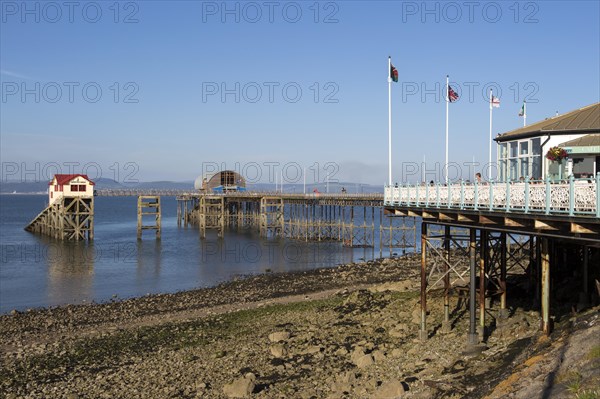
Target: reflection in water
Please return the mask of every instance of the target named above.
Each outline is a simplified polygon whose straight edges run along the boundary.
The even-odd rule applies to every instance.
[[[93,242],[60,242],[49,239],[45,246],[46,257],[48,265],[48,300],[50,304],[78,303],[93,297],[94,265],[97,259],[101,256],[101,252],[96,249]]]
[[[161,203],[163,212],[161,240],[147,238],[141,241],[136,240],[137,206],[136,197],[99,197],[95,203],[95,239],[92,243],[59,241],[25,232],[22,228],[38,210],[41,205],[38,196],[6,197],[0,209],[0,313],[40,306],[49,306],[86,301],[107,302],[116,296],[120,299],[152,293],[165,293],[211,286],[233,279],[237,276],[273,272],[285,272],[302,271],[373,259],[379,254],[378,245],[368,248],[345,248],[341,242],[319,242],[276,238],[264,239],[254,230],[226,230],[224,238],[218,239],[214,231],[207,232],[206,239],[200,239],[197,228],[178,228],[175,198],[167,198]]]
[[[162,244],[161,240],[151,239],[153,240],[137,240],[134,246],[133,243],[129,243],[128,247],[136,247],[134,249],[137,261],[136,274],[136,280],[138,288],[143,290],[145,288],[149,291],[155,291],[159,285],[159,279],[161,275],[162,249]],[[125,248],[127,253],[132,248]]]
[[[310,242],[277,238],[269,239],[262,239],[253,233],[243,234],[226,231],[225,238],[221,239],[207,235],[206,239],[200,241],[198,259],[198,278],[202,281],[214,281],[215,277],[220,275],[227,276],[272,272],[285,272],[310,269],[354,262],[359,260],[372,259],[375,255],[374,248],[351,248],[343,247],[341,243],[332,241]]]

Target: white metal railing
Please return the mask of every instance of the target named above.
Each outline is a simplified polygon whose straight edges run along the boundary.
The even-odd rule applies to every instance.
[[[319,198],[348,199],[361,199],[379,201],[383,201],[383,193],[324,193],[320,192],[300,193],[283,193],[279,191],[240,191],[218,192],[201,193],[200,191],[180,190],[171,190],[149,189],[140,190],[132,189],[101,189],[96,191],[96,196],[126,196],[149,195],[182,196],[199,196],[203,195],[233,197],[256,197],[273,196],[285,198],[308,198],[306,199]]]
[[[527,179],[519,182],[499,183],[495,182],[483,183],[471,183],[461,182],[449,185],[439,184],[406,185],[386,186],[384,190],[384,206],[411,206],[427,208],[484,210],[498,212],[552,214],[600,217],[600,198],[597,191],[600,186],[600,172],[593,178],[575,179],[572,175],[568,180],[556,182],[548,179],[531,181]]]
[[[360,200],[364,200],[383,201],[383,193],[323,193],[319,192],[315,193],[283,193],[276,191],[237,191],[235,192],[225,192],[227,193],[217,192],[204,193],[196,192],[189,192],[181,195],[197,196],[208,195],[208,196],[239,197],[243,198],[254,197],[276,197],[286,199],[313,199],[317,198],[322,199],[337,199]]]

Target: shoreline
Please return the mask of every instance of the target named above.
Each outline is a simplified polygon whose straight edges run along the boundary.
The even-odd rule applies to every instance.
[[[33,323],[28,332],[74,330],[116,319],[125,321],[141,317],[155,317],[161,315],[225,305],[241,304],[295,295],[301,295],[344,287],[353,282],[353,285],[370,284],[401,278],[417,277],[416,265],[413,273],[409,270],[400,270],[390,265],[412,265],[421,258],[414,254],[407,254],[392,260],[384,258],[368,261],[300,271],[238,275],[229,280],[213,286],[179,291],[171,293],[148,294],[141,296],[97,302],[70,304],[45,307],[30,308],[26,310],[13,310],[0,315],[0,335],[18,330],[20,323]],[[49,325],[45,327],[37,321],[43,320]],[[94,313],[96,317],[92,320],[87,316]],[[366,267],[370,268],[366,274],[361,269]]]
[[[468,319],[465,307],[452,299],[453,330],[447,334],[440,331],[443,298],[439,290],[429,291],[428,341],[419,340],[419,255],[400,257],[309,271],[251,276],[209,288],[147,296],[100,304],[70,305],[0,316],[0,391],[7,398],[231,398],[236,397],[321,399],[364,398],[470,398],[539,397],[545,392],[568,393],[576,380],[579,392],[600,392],[600,327],[599,306],[561,321],[550,339],[539,332],[539,314],[515,304],[508,319],[499,322],[488,320],[489,332],[482,352],[477,355],[464,354]]]
[[[49,194],[46,192],[4,192],[0,192],[0,195],[39,195],[39,196],[43,195],[47,196]]]

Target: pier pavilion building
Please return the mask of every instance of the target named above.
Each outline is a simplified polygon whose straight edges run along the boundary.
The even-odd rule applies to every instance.
[[[558,180],[565,179],[572,175],[577,178],[584,177],[590,177],[600,172],[600,102],[560,115],[554,116],[521,128],[498,135],[495,139],[498,146],[498,181],[502,182],[526,179],[535,180],[543,179]],[[568,157],[553,161],[546,157],[549,149],[555,147],[559,147],[565,150]]]

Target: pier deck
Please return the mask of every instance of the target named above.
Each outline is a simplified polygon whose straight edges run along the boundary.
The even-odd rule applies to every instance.
[[[268,192],[231,192],[222,194],[214,194],[188,193],[177,197],[178,205],[178,220],[180,225],[190,224],[199,226],[201,238],[206,237],[206,230],[214,229],[219,237],[223,237],[223,228],[249,228],[258,230],[263,238],[282,237],[307,241],[339,241],[349,247],[374,247],[379,241],[380,253],[384,248],[405,250],[410,248],[416,251],[416,226],[414,217],[393,217],[393,215],[383,215],[383,195],[379,193],[356,194],[338,193],[333,194],[321,193],[303,194]],[[377,229],[379,234],[379,240],[375,236]]]
[[[470,348],[476,347],[486,340],[486,318],[490,318],[490,308],[494,307],[495,324],[500,326],[508,314],[507,299],[510,264],[519,266],[530,282],[528,290],[533,300],[533,307],[540,306],[541,328],[548,335],[552,330],[551,302],[555,294],[552,290],[551,278],[576,278],[581,288],[578,309],[588,306],[593,295],[593,280],[600,280],[600,200],[598,193],[600,178],[600,173],[593,179],[571,179],[561,182],[544,181],[507,183],[431,185],[406,185],[385,187],[384,206],[386,214],[421,217],[421,314],[420,337],[425,341],[429,335],[427,320],[427,293],[437,286],[444,289],[444,315],[442,331],[450,331],[451,321],[449,315],[450,294],[455,283],[469,287],[469,301],[470,323],[467,343]],[[457,248],[467,256],[466,260],[453,258]],[[433,232],[430,226],[442,226],[443,233]],[[459,235],[451,231],[462,227],[466,234]],[[509,246],[518,247],[518,258]]]

